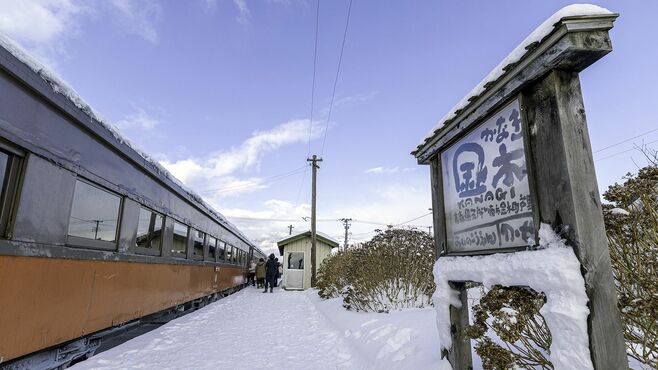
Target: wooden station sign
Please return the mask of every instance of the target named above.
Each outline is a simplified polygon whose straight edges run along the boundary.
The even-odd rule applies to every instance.
[[[528,246],[529,241],[534,244],[533,216],[523,134],[523,128],[518,99],[515,99],[460,139],[441,153],[441,160],[444,207],[446,226],[447,252],[490,252],[494,250]]]

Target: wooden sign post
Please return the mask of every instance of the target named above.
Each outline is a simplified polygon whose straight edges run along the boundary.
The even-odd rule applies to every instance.
[[[616,291],[613,279],[578,73],[611,51],[612,45],[608,34],[618,14],[604,13],[563,17],[540,39],[525,48],[523,55],[502,68],[502,72],[489,81],[435,131],[413,152],[419,163],[430,165],[436,249],[438,257],[490,254],[528,249],[528,239],[537,243],[539,223],[546,223],[565,232],[563,236],[572,247],[580,263],[589,302],[588,332],[591,359],[595,369],[626,369],[627,365],[623,335],[616,304]],[[455,369],[468,369],[471,365],[470,339],[464,337],[462,329],[468,324],[468,317],[464,281],[452,281],[452,287],[460,291],[461,308],[450,308],[453,336],[448,358]]]

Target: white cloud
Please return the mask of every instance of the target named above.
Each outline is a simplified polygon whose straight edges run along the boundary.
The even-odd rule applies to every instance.
[[[347,201],[341,204],[334,203],[320,210],[318,216],[318,230],[342,242],[344,237],[344,226],[338,220],[343,217],[355,219],[350,228],[350,243],[366,241],[373,237],[375,229],[386,229],[387,224],[397,224],[429,213],[431,202],[429,187],[420,189],[410,184],[395,183],[354,190],[364,196],[362,201]],[[310,205],[306,203],[297,204],[286,201],[272,199],[262,204],[259,211],[236,208],[222,209],[222,213],[226,216],[255,243],[267,253],[277,252],[276,242],[288,236],[288,225],[294,225],[293,233],[309,230],[311,223],[301,218],[310,216]],[[431,225],[432,219],[429,215],[399,227],[418,226],[427,231],[425,227]]]
[[[0,0],[0,31],[20,42],[27,43],[48,43],[59,37],[66,32],[70,31],[71,26],[75,24],[72,19],[84,9],[77,2],[70,0]]]
[[[56,61],[65,56],[63,41],[79,33],[79,20],[83,14],[89,13],[90,9],[82,5],[79,1],[73,0],[0,0],[0,32],[17,42],[43,63],[53,69],[57,67]]]
[[[347,96],[341,97],[334,101],[334,109],[343,106],[355,105],[369,101],[375,98],[375,96],[380,92],[376,91],[368,93],[364,93]]]
[[[309,120],[293,120],[277,126],[270,130],[264,131],[257,131],[240,145],[229,150],[216,153],[204,159],[190,158],[173,162],[165,160],[160,163],[186,184],[193,186],[195,182],[228,175],[240,170],[246,170],[258,168],[265,154],[272,152],[285,145],[306,142],[309,137],[309,128],[311,124]],[[324,128],[320,123],[314,122],[312,126],[312,140],[323,134]]]
[[[243,179],[232,176],[222,176],[213,179],[211,182],[213,183],[213,187],[201,189],[199,191],[201,195],[208,199],[213,200],[229,197],[234,197],[240,195],[257,191],[268,187],[263,178],[255,177],[243,178]]]
[[[81,23],[83,19],[91,19],[97,22],[107,23],[108,19],[116,21],[123,31],[137,35],[152,43],[156,44],[159,40],[155,25],[161,17],[162,11],[161,5],[154,0],[123,0],[101,1],[66,0],[0,0],[0,32],[8,36],[20,44],[43,63],[56,70],[58,62],[67,57],[65,42],[71,38],[82,35]]]
[[[428,213],[431,206],[431,199],[428,186],[421,189],[409,184],[393,183],[391,184],[379,185],[367,190],[354,189],[356,191],[364,194],[364,201],[337,205],[329,214],[335,219],[347,217],[357,220],[371,222],[367,223],[353,222],[350,231],[351,235],[350,242],[359,242],[369,240],[374,234],[373,229],[385,229],[388,224],[395,225]],[[402,226],[431,226],[431,217],[428,216]],[[340,225],[329,224],[326,232],[339,235],[343,231]]]
[[[294,226],[293,233],[305,231],[309,229],[310,223],[301,219],[310,215],[310,204],[296,204],[282,200],[272,199],[262,203],[262,210],[256,211],[236,208],[230,209],[223,209],[222,213],[242,231],[257,245],[267,254],[274,253],[278,256],[278,250],[275,243],[288,235],[289,231],[287,227],[290,223]]]
[[[217,8],[217,0],[202,0],[203,6],[204,4],[204,9],[208,12],[214,12]]]
[[[129,33],[138,35],[153,44],[158,44],[159,40],[159,36],[156,29],[156,25],[162,16],[163,11],[160,4],[152,0],[111,0],[110,5],[122,16],[118,19],[121,23],[123,30]]]
[[[128,115],[122,119],[116,122],[117,127],[122,130],[127,130],[136,129],[148,131],[154,129],[161,122],[155,118],[150,115],[142,108],[138,107],[134,107],[134,112]]]
[[[247,0],[233,0],[233,1],[235,5],[238,10],[238,17],[235,19],[241,24],[247,24],[250,22],[251,16],[251,12],[248,7],[246,1]]]
[[[379,167],[370,168],[364,171],[365,173],[370,174],[394,174],[404,172],[408,172],[413,171],[416,169],[414,168],[402,168],[398,166],[392,167],[387,167],[377,166]]]

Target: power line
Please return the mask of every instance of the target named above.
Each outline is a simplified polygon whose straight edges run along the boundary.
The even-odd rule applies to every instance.
[[[432,214],[432,212],[428,212],[430,213],[424,214],[422,215],[406,221],[396,224],[383,224],[386,226],[396,227],[407,224],[414,221]],[[351,235],[354,237],[368,234],[376,232],[373,230],[371,231],[355,234]]]
[[[603,148],[597,150],[593,152],[594,154],[622,144],[635,139],[645,136],[654,132],[658,131],[658,127],[657,129],[653,129],[633,137],[614,143]]]
[[[596,162],[597,162],[614,157],[618,155],[626,153],[632,151],[637,150],[637,148],[632,148],[626,150],[609,155],[605,157],[599,158],[593,161]],[[649,145],[658,142],[658,140],[654,140],[643,145]]]
[[[313,122],[314,104],[314,96],[316,75],[317,57],[318,36],[319,32],[319,24],[320,4],[320,0],[317,0],[316,14],[315,35],[314,49],[313,70],[312,82],[311,101],[311,107],[309,127],[308,147],[308,151],[307,155],[310,156],[311,148],[311,142]]]
[[[320,0],[317,0],[315,28],[314,50],[312,83],[311,98],[310,116],[309,125],[308,148],[307,157],[310,156],[311,150],[311,143],[313,123],[314,104],[315,86],[316,75],[317,59],[317,52],[318,42],[319,26]],[[305,166],[305,170],[302,176],[295,204],[299,203],[299,202],[307,171],[308,171],[308,167]]]
[[[323,154],[326,140],[328,128],[330,122],[332,110],[334,102],[336,89],[341,67],[344,50],[344,48],[346,41],[351,12],[352,4],[352,0],[350,0],[348,8],[347,17],[343,36],[337,69],[334,81],[331,100],[330,102],[328,114],[325,127],[323,139],[321,153],[320,155],[322,158]]]
[[[226,216],[232,218],[249,221],[261,221],[284,222],[299,222],[299,219],[283,218],[269,218],[265,217],[261,218],[257,217],[237,217]],[[404,223],[395,224],[372,221],[353,219],[349,219],[354,223],[368,224],[372,225],[385,226],[397,226],[405,224],[426,216],[426,214],[417,218],[403,222]],[[333,222],[342,221],[342,219],[324,218],[318,218],[316,222]]]
[[[305,165],[305,169],[302,175],[302,180],[301,180],[297,195],[296,199],[295,204],[299,203],[301,194],[303,188],[305,177],[308,171],[308,167],[306,166]]]
[[[268,218],[246,217],[231,216],[227,216],[228,218],[233,219],[244,221],[255,221],[262,222],[260,221],[279,222],[299,222],[299,219],[290,219]]]
[[[412,219],[404,222],[393,225],[393,227],[395,227],[403,225],[419,219],[427,216],[432,214],[432,212],[428,212],[430,213],[427,213]]]
[[[264,178],[254,183],[245,184],[241,184],[219,188],[208,188],[199,192],[206,194],[211,193],[215,194],[229,192],[251,188],[261,186],[261,185],[281,180],[286,178],[292,176],[302,173],[305,168],[305,166],[285,173]]]

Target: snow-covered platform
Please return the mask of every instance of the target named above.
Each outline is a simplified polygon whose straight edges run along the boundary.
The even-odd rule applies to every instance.
[[[274,293],[263,294],[261,289],[249,287],[237,293],[96,356],[73,367],[73,369],[224,369],[402,369],[437,368],[440,362],[437,347],[438,341],[434,309],[416,309],[386,314],[349,312],[342,308],[340,299],[322,301],[315,290],[293,292],[276,289]]]

